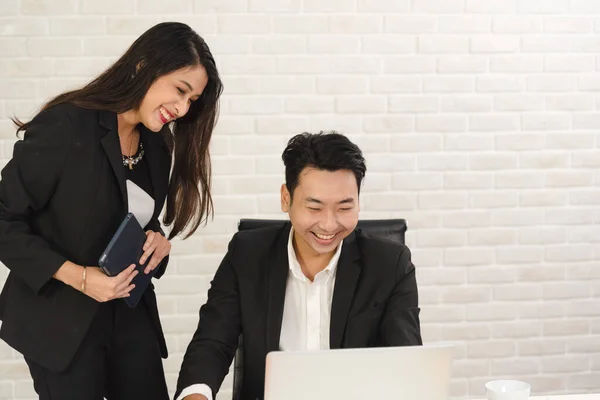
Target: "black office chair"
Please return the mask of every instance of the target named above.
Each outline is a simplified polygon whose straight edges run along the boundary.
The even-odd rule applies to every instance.
[[[407,229],[406,221],[403,219],[380,219],[378,220],[362,220],[358,222],[357,228],[371,235],[386,238],[399,243],[405,244],[405,233]],[[232,400],[241,400],[241,387],[243,380],[243,339],[240,334],[238,348],[235,355],[233,377],[233,387]],[[240,219],[238,226],[239,231],[272,226],[282,225],[287,221],[283,220],[253,219]]]

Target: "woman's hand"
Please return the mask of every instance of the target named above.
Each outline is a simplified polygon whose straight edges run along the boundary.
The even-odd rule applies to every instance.
[[[135,286],[131,281],[138,273],[135,269],[135,264],[133,264],[114,277],[107,276],[100,268],[94,267],[86,267],[86,280],[84,293],[98,302],[106,302],[114,299],[128,297],[130,292]]]
[[[116,276],[112,277],[108,276],[98,267],[83,267],[67,260],[56,272],[52,277],[80,291],[99,302],[104,302],[115,299],[129,296],[129,292],[136,286],[130,282],[139,273],[135,269],[135,264],[131,265]]]
[[[154,270],[169,253],[170,253],[171,247],[169,240],[164,237],[161,233],[152,231],[146,231],[147,239],[143,247],[144,252],[139,262],[143,265],[149,257],[150,259],[145,268],[144,273],[147,274]]]

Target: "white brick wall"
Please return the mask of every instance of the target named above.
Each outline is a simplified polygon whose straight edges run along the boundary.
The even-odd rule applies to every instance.
[[[10,157],[15,134],[8,117],[28,117],[46,98],[87,80],[111,63],[142,31],[162,20],[181,20],[205,36],[215,55],[225,84],[221,117],[213,141],[216,219],[187,241],[175,240],[169,273],[156,284],[171,356],[165,363],[171,391],[210,281],[240,217],[281,217],[277,194],[284,175],[279,155],[290,135],[306,130],[337,129],[348,133],[365,151],[369,169],[362,201],[363,217],[405,217],[408,221],[407,240],[413,251],[421,294],[424,341],[451,341],[458,344],[451,391],[456,398],[482,397],[485,381],[507,376],[530,381],[536,394],[600,391],[600,136],[599,58],[600,2],[593,0],[324,0],[104,0],[0,0],[0,168]],[[0,343],[0,399],[31,399],[35,397],[22,356]],[[232,377],[227,377],[222,398],[228,398]],[[7,269],[1,268],[0,283],[6,278]]]

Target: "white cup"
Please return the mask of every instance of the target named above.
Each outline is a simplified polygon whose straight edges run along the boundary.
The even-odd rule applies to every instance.
[[[525,400],[529,399],[531,385],[525,382],[513,380],[497,380],[488,382],[485,386],[486,390],[486,396],[487,400]]]

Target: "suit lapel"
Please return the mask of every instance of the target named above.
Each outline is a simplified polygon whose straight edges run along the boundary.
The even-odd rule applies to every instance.
[[[360,258],[360,254],[354,232],[344,240],[341,254],[338,263],[331,309],[330,332],[330,348],[335,349],[341,347],[342,340],[346,325],[348,315],[352,302],[357,283],[360,275],[360,266],[358,262]]]
[[[170,165],[170,160],[168,151],[165,143],[160,133],[153,132],[140,125],[141,140],[144,148],[144,156],[147,162],[150,176],[151,183],[153,188],[153,196],[155,200],[155,205],[154,216],[158,216],[162,209],[168,188]]]
[[[127,210],[128,199],[126,185],[126,174],[122,159],[122,155],[119,138],[116,113],[105,111],[99,111],[99,123],[107,130],[106,134],[102,137],[101,142],[117,180],[125,207]]]
[[[268,278],[268,302],[266,324],[266,348],[267,352],[279,350],[279,345],[284,307],[285,295],[289,266],[289,262],[287,252],[287,247],[291,224],[287,223],[285,227],[280,231],[279,238],[277,239],[275,255],[270,263],[267,274]]]

